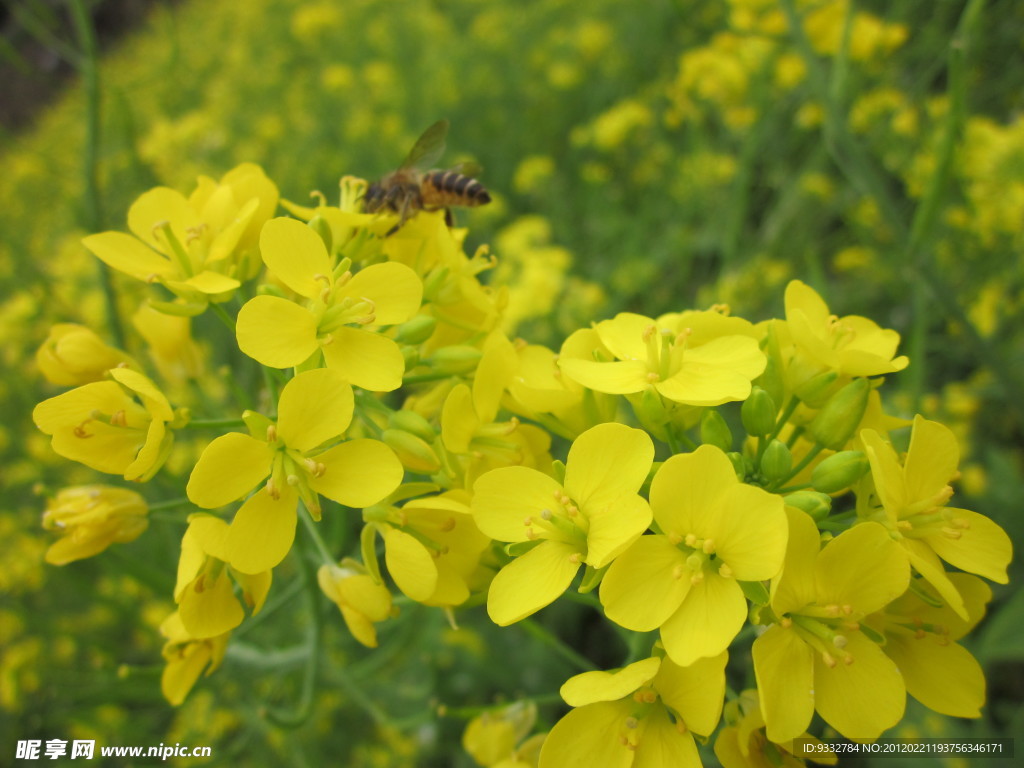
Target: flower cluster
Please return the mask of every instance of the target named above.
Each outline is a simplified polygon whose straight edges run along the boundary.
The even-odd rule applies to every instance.
[[[294,215],[274,218],[278,191],[256,166],[241,166],[218,183],[204,179],[190,198],[163,188],[144,194],[128,214],[135,237],[111,232],[86,237],[86,246],[111,266],[155,285],[146,309],[176,317],[211,311],[225,321],[225,337],[239,353],[235,409],[206,419],[204,399],[175,404],[137,362],[84,329],[59,325],[39,353],[44,374],[70,390],[38,404],[33,417],[57,453],[99,471],[146,483],[165,468],[195,507],[182,537],[172,613],[165,621],[163,693],[175,705],[222,662],[233,631],[266,607],[276,570],[290,555],[333,604],[358,643],[374,648],[399,599],[443,609],[451,620],[483,600],[494,624],[514,626],[572,591],[632,641],[621,669],[579,674],[560,688],[571,711],[545,736],[524,742],[534,719],[515,709],[470,724],[466,747],[486,765],[700,765],[697,746],[719,732],[716,750],[726,765],[743,765],[752,748],[777,757],[810,729],[815,714],[848,739],[873,740],[902,720],[907,693],[937,712],[976,718],[985,699],[981,667],[956,641],[982,618],[990,593],[979,577],[1005,584],[1011,541],[992,520],[950,504],[960,456],[951,430],[917,415],[905,454],[897,451],[904,420],[887,414],[879,392],[883,377],[906,368],[896,333],[860,316],[836,317],[813,288],[793,280],[785,291],[785,316],[753,324],[722,305],[650,317],[627,312],[572,332],[558,350],[506,336],[507,287],[479,279],[497,260],[484,248],[465,254],[466,230],[448,228],[441,213],[420,212],[395,231],[397,215],[362,213],[363,180],[344,178],[339,206],[284,206]],[[44,519],[63,534],[46,558],[59,565],[138,537],[147,525],[143,497],[124,489],[96,487],[63,490]],[[726,700],[726,664],[752,660],[748,691]],[[491,730],[501,732],[500,749],[483,746]],[[249,263],[257,252],[266,271]]]

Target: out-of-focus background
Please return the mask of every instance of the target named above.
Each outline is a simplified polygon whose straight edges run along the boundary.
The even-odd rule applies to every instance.
[[[172,607],[173,568],[182,526],[156,519],[144,539],[61,569],[42,563],[50,538],[38,525],[46,491],[97,477],[55,456],[29,417],[35,403],[57,393],[37,372],[33,356],[54,322],[83,322],[113,341],[98,262],[79,243],[87,232],[124,228],[126,207],[144,190],[161,183],[189,193],[200,174],[216,178],[243,160],[260,163],[287,199],[306,205],[313,189],[335,202],[342,173],[374,179],[398,165],[422,130],[441,117],[452,121],[444,163],[478,161],[495,202],[457,216],[470,230],[470,247],[487,242],[501,262],[491,279],[510,284],[510,329],[529,340],[557,346],[570,331],[625,309],[651,315],[721,302],[754,321],[780,314],[784,284],[796,277],[816,286],[837,314],[860,314],[899,331],[912,366],[887,384],[901,417],[921,413],[952,426],[964,452],[956,504],[993,517],[1018,543],[1024,540],[1024,4],[1014,0],[807,0],[522,0],[516,3],[481,0],[179,0],[11,0],[0,10],[0,481],[4,490],[0,519],[0,764],[7,764],[17,739],[95,738],[106,744],[210,744],[215,764],[245,758],[246,765],[472,766],[457,744],[464,720],[437,717],[429,704],[481,706],[500,696],[551,694],[571,672],[557,660],[469,616],[461,633],[448,632],[436,610],[388,635],[375,655],[358,649],[337,626],[326,640],[331,663],[304,718],[278,712],[298,689],[300,629],[278,620],[258,641],[279,654],[248,652],[243,629],[222,670],[176,710],[161,700],[159,623]],[[987,670],[989,702],[981,722],[953,722],[910,708],[907,721],[918,735],[1024,735],[1024,597],[1019,559],[969,646]],[[113,278],[128,317],[139,293]]]

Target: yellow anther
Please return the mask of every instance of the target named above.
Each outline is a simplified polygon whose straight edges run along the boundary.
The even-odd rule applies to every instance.
[[[543,520],[548,521],[552,519],[553,515],[551,510],[546,508],[541,510],[540,516]]]
[[[278,431],[276,425],[272,424],[268,426],[266,432],[266,442],[271,443],[276,442],[278,438]]]
[[[656,326],[652,324],[645,327],[642,333],[642,340],[645,342],[649,341],[656,334],[658,330]]]
[[[575,564],[579,564],[581,561],[581,554],[577,552],[571,554],[568,559],[571,563]]]
[[[733,572],[731,568],[726,563],[722,563],[718,570],[719,575],[724,578],[733,578]]]
[[[702,551],[706,554],[712,554],[715,550],[715,545],[714,540],[709,538],[710,539],[705,539],[702,545]]]
[[[127,417],[124,410],[118,410],[111,415],[109,422],[112,426],[123,427],[127,426]]]
[[[454,517],[450,517],[443,521],[439,527],[441,531],[445,532],[449,532],[455,529],[457,523]]]

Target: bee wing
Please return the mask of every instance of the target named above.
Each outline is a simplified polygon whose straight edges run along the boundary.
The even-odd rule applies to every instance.
[[[479,163],[472,161],[465,161],[452,166],[449,170],[453,171],[456,173],[474,178],[478,177],[482,174],[483,168]]]
[[[401,169],[414,168],[421,170],[425,170],[436,164],[444,152],[445,148],[445,139],[449,126],[448,120],[443,119],[428,127],[414,145],[406,159],[400,167]]]

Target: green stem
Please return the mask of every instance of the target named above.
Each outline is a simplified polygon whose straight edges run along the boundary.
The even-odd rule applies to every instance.
[[[307,532],[320,554],[324,563],[333,565],[337,562],[336,558],[330,552],[322,538],[316,524],[308,514],[300,514],[301,519]]]
[[[311,716],[315,697],[320,651],[322,623],[321,596],[314,564],[311,558],[307,556],[305,545],[296,553],[306,589],[310,619],[304,644],[306,652],[300,694],[293,708],[289,710],[267,709],[267,719],[281,727],[294,728],[303,725]],[[300,517],[304,519],[308,518],[308,514],[300,513]]]
[[[779,480],[774,486],[778,486],[788,481],[799,474],[805,468],[810,464],[825,447],[825,446],[817,442],[807,454],[791,471],[787,476]],[[773,492],[778,492],[773,489],[769,489]]]
[[[83,0],[68,0],[68,5],[81,53],[77,65],[82,78],[86,101],[85,130],[85,144],[83,154],[83,176],[85,215],[85,228],[91,232],[98,232],[104,228],[104,217],[99,179],[99,145],[101,133],[101,100],[96,37],[91,18]],[[97,259],[98,275],[103,292],[109,329],[116,346],[120,348],[125,347],[125,333],[117,304],[117,297],[110,268]]]
[[[789,420],[798,406],[800,401],[795,395],[790,397],[790,399],[783,412],[780,416],[772,432],[767,438],[767,442],[777,438],[782,429]]]
[[[168,509],[173,509],[181,506],[190,505],[191,503],[189,499],[183,497],[179,498],[157,502],[148,505],[149,512],[151,512]]]
[[[233,334],[235,333],[235,321],[219,303],[211,302],[210,301],[209,306],[218,317]]]
[[[202,429],[221,428],[242,427],[246,426],[244,421],[240,418],[224,418],[222,419],[193,419],[186,423],[183,428],[188,429]]]
[[[934,239],[941,206],[945,202],[952,175],[955,152],[961,138],[967,114],[966,101],[967,90],[966,61],[984,0],[972,0],[964,10],[950,46],[948,59],[949,107],[940,144],[938,149],[936,166],[923,197],[915,210],[902,262],[919,272],[929,270],[930,244]],[[910,341],[910,354],[914,364],[908,372],[913,413],[918,411],[927,379],[927,366],[928,330],[933,316],[928,307],[929,287],[924,280],[915,280],[911,282],[912,290],[913,322]]]
[[[526,618],[518,623],[529,635],[541,642],[558,655],[580,670],[589,671],[596,670],[597,666],[592,662],[567,645],[549,630],[532,618]]]

